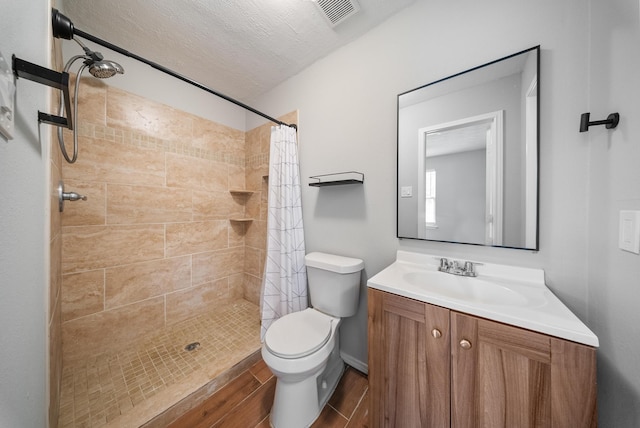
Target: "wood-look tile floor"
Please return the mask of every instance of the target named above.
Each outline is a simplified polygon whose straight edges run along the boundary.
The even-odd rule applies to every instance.
[[[269,415],[275,391],[276,379],[264,362],[260,361],[231,381],[203,402],[168,425],[173,428],[237,428],[269,428]],[[312,427],[318,428],[368,427],[368,381],[366,376],[351,367],[347,366],[338,386]]]

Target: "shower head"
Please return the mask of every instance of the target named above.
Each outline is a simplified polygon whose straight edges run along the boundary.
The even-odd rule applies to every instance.
[[[88,67],[91,74],[95,77],[103,79],[111,77],[117,74],[124,74],[124,70],[122,66],[114,61],[106,60],[100,52],[92,51],[78,40],[73,39],[84,49],[84,54],[76,55],[70,58],[64,66],[64,72],[68,73],[74,63],[78,60],[83,60],[76,74],[76,79],[73,99],[74,103],[73,111],[68,113],[73,115],[73,123],[77,123],[78,101],[78,97],[81,77],[84,69]],[[78,135],[76,129],[72,129],[73,133],[74,147],[72,156],[70,157],[66,150],[62,128],[58,127],[58,141],[63,157],[67,162],[72,164],[77,160],[78,152]],[[59,110],[59,115],[62,116],[65,107],[61,96]],[[70,110],[69,105],[67,105],[67,110]]]
[[[84,64],[89,67],[89,71],[94,77],[101,78],[108,78],[118,74],[124,74],[124,70],[122,66],[114,61],[104,60],[103,56],[100,52],[92,51],[78,39],[74,38],[74,34],[76,30],[72,22],[66,16],[62,14],[56,9],[52,9],[52,17],[53,33],[54,37],[73,40],[79,44],[85,52],[85,59]]]
[[[89,72],[95,77],[103,79],[112,77],[116,74],[124,74],[124,68],[119,64],[110,60],[105,60],[103,55],[99,52],[93,51],[77,39],[72,39],[81,46],[85,53],[83,57],[85,60],[84,65],[89,68]]]
[[[103,79],[105,78],[109,78],[117,74],[124,74],[124,70],[122,66],[114,61],[105,60],[91,62],[88,66],[90,73],[95,77]]]

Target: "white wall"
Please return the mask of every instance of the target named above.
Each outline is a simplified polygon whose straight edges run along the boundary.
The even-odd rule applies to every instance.
[[[0,137],[0,361],[0,427],[43,427],[47,425],[47,393],[46,374],[47,334],[49,218],[48,203],[49,155],[49,125],[38,126],[37,111],[49,112],[49,100],[47,87],[20,78],[17,83],[15,126],[15,139],[7,141]],[[50,23],[49,1],[45,0],[23,2],[0,0],[0,51],[10,63],[12,53],[25,60],[48,68],[50,61],[49,45]]]
[[[618,209],[640,207],[639,128],[640,107],[637,90],[639,13],[637,0],[582,0],[519,2],[504,0],[437,2],[421,0],[372,31],[255,100],[254,105],[275,115],[298,108],[300,115],[299,130],[302,177],[351,169],[366,173],[363,186],[319,188],[303,187],[303,211],[308,251],[326,251],[364,258],[367,279],[393,261],[398,248],[429,252],[465,259],[476,259],[544,268],[547,285],[600,337],[600,427],[631,427],[640,425],[640,373],[637,364],[640,311],[636,310],[640,294],[640,258],[615,249]],[[417,86],[539,44],[541,45],[540,114],[540,252],[400,240],[396,240],[396,95]],[[360,362],[366,362],[366,311],[364,298],[358,314],[343,324],[342,350]],[[622,115],[621,127],[611,133],[595,129],[586,135],[578,132],[580,113],[591,110],[597,119],[619,108]]]
[[[592,120],[605,119],[609,113],[620,112],[620,125],[614,130],[606,130],[602,126],[591,128],[589,132],[581,135],[581,143],[590,150],[588,177],[589,186],[588,203],[589,238],[588,283],[590,310],[589,317],[596,333],[600,337],[601,347],[598,361],[599,375],[601,426],[630,427],[640,426],[640,346],[638,342],[640,335],[640,256],[617,249],[619,210],[640,210],[640,89],[639,77],[640,63],[640,19],[638,0],[592,0],[592,25],[590,39],[590,64],[589,106],[584,111],[590,111]]]

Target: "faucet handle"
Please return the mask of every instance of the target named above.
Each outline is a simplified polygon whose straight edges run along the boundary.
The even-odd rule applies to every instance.
[[[449,261],[445,258],[443,257],[438,260],[440,260],[440,264],[438,270],[441,271],[446,272],[448,269],[450,265]]]
[[[465,275],[466,276],[470,276],[474,277],[477,276],[477,272],[475,270],[475,266],[479,265],[483,265],[483,263],[467,261],[465,261],[463,270]]]

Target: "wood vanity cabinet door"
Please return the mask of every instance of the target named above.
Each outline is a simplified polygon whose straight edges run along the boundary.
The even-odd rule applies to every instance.
[[[481,427],[551,427],[551,353],[550,338],[544,335],[458,313],[452,311],[451,316],[452,340],[452,427],[460,428]]]
[[[371,427],[400,427],[404,428],[421,427],[441,428],[450,426],[450,357],[449,310],[374,289],[369,289],[368,296],[369,371],[370,401],[369,422]]]
[[[597,389],[596,348],[556,338],[551,338],[552,358],[552,391],[551,395],[553,427],[563,427],[567,426],[593,428],[597,427]]]
[[[452,351],[452,382],[451,390],[452,404],[451,427],[516,427],[591,428],[597,425],[596,406],[595,349],[568,341],[451,311]]]

